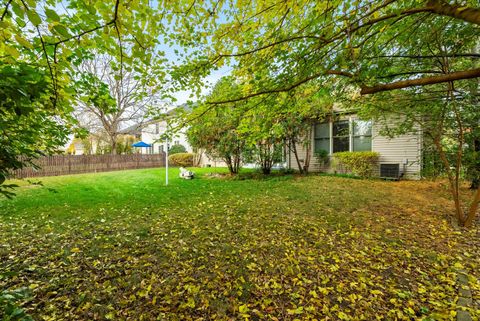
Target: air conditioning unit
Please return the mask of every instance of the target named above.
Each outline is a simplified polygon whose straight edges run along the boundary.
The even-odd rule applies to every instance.
[[[397,180],[401,177],[400,168],[400,164],[380,164],[380,177],[386,179],[393,179]]]

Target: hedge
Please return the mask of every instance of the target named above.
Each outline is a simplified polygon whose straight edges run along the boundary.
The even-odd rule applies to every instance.
[[[171,155],[168,157],[169,163],[173,166],[185,167],[189,167],[193,166],[193,160],[194,154],[192,153],[178,153],[176,154]]]
[[[376,166],[379,158],[379,153],[375,152],[361,151],[363,152],[338,152],[333,154],[334,158],[334,167],[338,168],[340,166],[355,175],[362,177],[362,178],[371,177]]]

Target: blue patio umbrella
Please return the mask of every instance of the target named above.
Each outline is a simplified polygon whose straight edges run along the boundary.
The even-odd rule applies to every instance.
[[[147,148],[153,146],[150,144],[148,144],[142,141],[140,141],[131,145],[134,147]],[[166,164],[166,185],[168,185],[168,141],[167,139],[167,143],[166,160],[165,158]]]
[[[133,146],[131,147],[151,147],[151,144],[148,144],[142,141],[140,141],[131,145]]]

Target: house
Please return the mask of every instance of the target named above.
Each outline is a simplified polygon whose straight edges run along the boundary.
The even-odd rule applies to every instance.
[[[167,148],[167,140],[165,139],[165,135],[169,135],[169,146],[177,145],[181,145],[185,147],[186,151],[190,153],[192,152],[192,148],[188,142],[185,132],[185,128],[174,132],[171,128],[175,126],[174,124],[171,124],[169,128],[166,120],[150,120],[141,127],[139,140],[152,146],[148,148],[141,148],[141,154],[157,154],[165,152]]]
[[[65,152],[72,155],[82,155],[105,154],[111,154],[111,148],[110,143],[106,135],[97,133],[98,134],[91,134],[83,139],[77,138],[73,138],[70,144]],[[123,133],[117,136],[117,140],[116,154],[128,154],[132,153],[131,143],[135,141],[135,136]]]
[[[137,127],[137,136],[138,140],[146,143],[151,146],[147,148],[139,148],[139,152],[143,154],[157,154],[165,152],[167,147],[164,137],[168,133],[167,120],[151,120]],[[183,128],[178,131],[172,132],[170,133],[171,137],[169,137],[169,146],[178,145],[183,145],[188,153],[192,153],[193,149],[189,143],[186,134],[187,128]],[[204,167],[227,167],[223,160],[210,156],[203,152],[200,152],[199,166]],[[170,124],[170,129],[176,125],[174,124]]]
[[[170,148],[174,145],[183,145],[188,153],[194,153],[193,149],[189,143],[186,133],[188,128],[184,127],[179,129],[174,128],[179,125],[175,122],[174,117],[178,112],[189,111],[190,109],[189,105],[184,104],[167,112],[162,119],[152,119],[142,123],[131,126],[121,131],[124,134],[134,135],[136,137],[136,141],[140,141],[150,145],[150,147],[142,148],[138,148],[137,152],[144,154],[159,154],[165,152],[167,149],[167,142],[165,137],[168,136],[168,144]],[[211,156],[202,151],[196,151],[200,156],[198,165],[202,167],[226,167],[225,161]]]
[[[168,143],[171,148],[174,145],[180,145],[184,146],[187,152],[192,152],[192,148],[188,142],[186,135],[186,128],[181,128],[180,130],[176,130],[177,123],[171,120],[177,113],[190,110],[187,104],[172,109],[165,113],[161,119],[151,119],[131,126],[120,131],[124,134],[135,135],[136,141],[140,141],[150,145],[150,147],[142,148],[138,148],[137,152],[144,154],[159,154],[165,152],[167,149],[167,135],[168,137]]]
[[[333,172],[337,170],[329,162],[323,163],[314,155],[322,150],[329,154],[331,160],[333,153],[347,151],[371,151],[379,153],[378,170],[377,174],[381,176],[390,176],[392,171],[398,171],[400,176],[412,179],[419,179],[421,176],[423,136],[420,128],[407,134],[392,137],[385,136],[380,133],[386,124],[393,126],[398,120],[392,116],[386,122],[382,121],[362,120],[354,113],[335,114],[330,120],[316,122],[312,125],[310,150],[309,154],[304,146],[297,146],[297,154],[301,164],[304,164],[306,157],[311,154],[309,171],[318,171]],[[290,148],[287,157],[287,167],[298,170],[298,164],[293,153]]]

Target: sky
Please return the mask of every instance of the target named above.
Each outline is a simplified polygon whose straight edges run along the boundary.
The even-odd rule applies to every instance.
[[[217,70],[212,70],[211,74],[204,79],[204,85],[201,94],[204,95],[210,92],[213,85],[221,78],[228,75],[232,73],[232,67],[224,66]],[[178,53],[184,52],[185,48],[180,47],[176,45],[172,46],[161,44],[157,46],[158,51],[162,51],[165,53],[165,57],[172,64],[181,62],[183,60]],[[190,97],[192,93],[191,91],[178,90],[173,96],[178,100],[173,104],[177,106],[181,105],[189,101],[195,101],[198,99],[194,96]],[[223,21],[222,16],[219,21]],[[189,50],[187,48],[187,56]],[[176,49],[177,53],[174,53]]]
[[[204,86],[202,90],[202,95],[208,94],[212,86],[221,78],[230,74],[231,73],[231,69],[227,67],[223,67],[218,70],[213,72],[210,76],[206,77],[204,82]],[[190,91],[177,91],[172,95],[178,100],[173,104],[177,106],[183,104],[190,100],[191,101],[196,101],[198,98],[189,96],[193,93]]]

